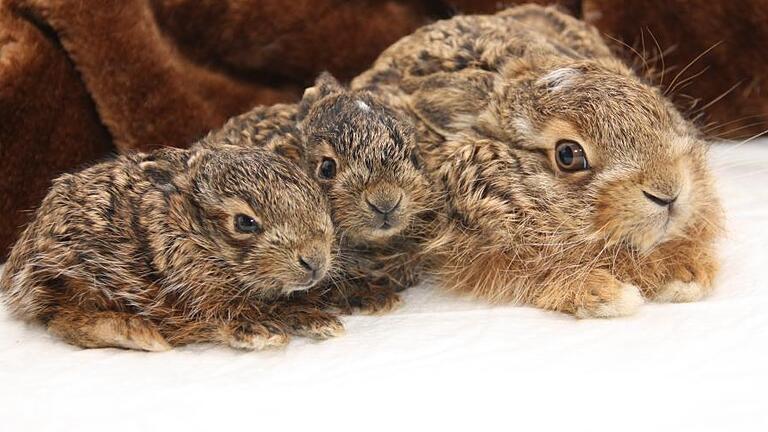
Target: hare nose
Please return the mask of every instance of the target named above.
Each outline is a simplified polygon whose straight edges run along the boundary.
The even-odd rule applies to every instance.
[[[396,211],[400,207],[403,197],[402,192],[397,198],[393,198],[378,200],[375,203],[370,201],[370,199],[366,196],[366,201],[368,205],[371,210],[379,215],[386,216]]]
[[[667,197],[660,197],[643,190],[643,193],[647,199],[656,204],[663,207],[671,207],[677,199],[677,196],[671,198]]]
[[[305,269],[308,274],[310,274],[313,281],[319,280],[324,275],[325,271],[325,264],[323,259],[317,258],[308,257],[304,256],[300,256],[299,261],[300,265]]]

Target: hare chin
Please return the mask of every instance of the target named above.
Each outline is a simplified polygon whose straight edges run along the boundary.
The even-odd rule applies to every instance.
[[[576,318],[609,318],[633,315],[644,302],[644,299],[638,287],[631,284],[622,284],[615,299],[601,304],[597,307],[593,309],[579,308],[575,313]]]

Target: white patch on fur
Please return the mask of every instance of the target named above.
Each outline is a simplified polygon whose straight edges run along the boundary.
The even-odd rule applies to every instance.
[[[611,318],[631,315],[635,313],[644,302],[644,299],[638,287],[631,284],[622,284],[620,288],[620,292],[617,298],[613,301],[604,303],[600,305],[594,310],[590,310],[583,308],[578,309],[575,315],[579,318]]]
[[[704,290],[702,286],[695,282],[691,282],[673,281],[663,287],[655,297],[653,301],[660,302],[673,302],[677,303],[682,302],[692,302],[700,300],[704,297]]]
[[[356,100],[356,103],[358,107],[364,111],[369,111],[371,110],[370,106],[363,101],[361,100]]]
[[[19,296],[21,293],[23,288],[27,287],[28,280],[30,277],[30,266],[25,265],[19,272],[12,276],[10,290],[7,296],[12,297]]]
[[[15,313],[22,317],[29,318],[33,318],[41,307],[40,303],[37,299],[39,288],[35,286],[30,287],[30,282],[34,277],[31,270],[31,266],[25,265],[19,272],[11,277],[11,283],[8,291],[5,296],[4,302],[14,309]]]
[[[531,136],[533,133],[533,128],[530,122],[527,118],[523,117],[517,117],[512,120],[512,125],[521,135],[526,136]]]
[[[571,68],[561,68],[550,72],[543,77],[539,79],[538,84],[541,85],[545,85],[550,91],[555,92],[566,89],[572,86],[573,82],[573,78],[581,74],[579,70]]]

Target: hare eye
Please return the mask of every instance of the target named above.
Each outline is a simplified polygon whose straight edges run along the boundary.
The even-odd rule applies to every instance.
[[[336,163],[333,159],[329,158],[323,158],[319,166],[318,173],[319,176],[324,179],[333,179],[336,175]]]
[[[243,214],[237,214],[234,219],[235,225],[236,230],[242,233],[259,233],[263,230],[261,226],[253,217]]]
[[[561,170],[571,172],[585,170],[589,169],[589,165],[583,147],[577,142],[569,140],[562,140],[557,143],[555,150],[555,157],[558,166]]]

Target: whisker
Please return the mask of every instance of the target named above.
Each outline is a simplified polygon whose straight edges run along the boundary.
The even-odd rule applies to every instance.
[[[700,108],[699,107],[699,111],[704,111],[708,108],[712,106],[719,101],[725,97],[739,86],[745,81],[741,80],[732,86],[720,95],[710,102]]]
[[[682,69],[678,72],[667,87],[663,94],[666,95],[670,93],[674,88],[676,81],[691,67],[699,60],[708,53],[710,52],[722,43],[722,40],[717,42],[705,50],[697,56],[691,61]]]

